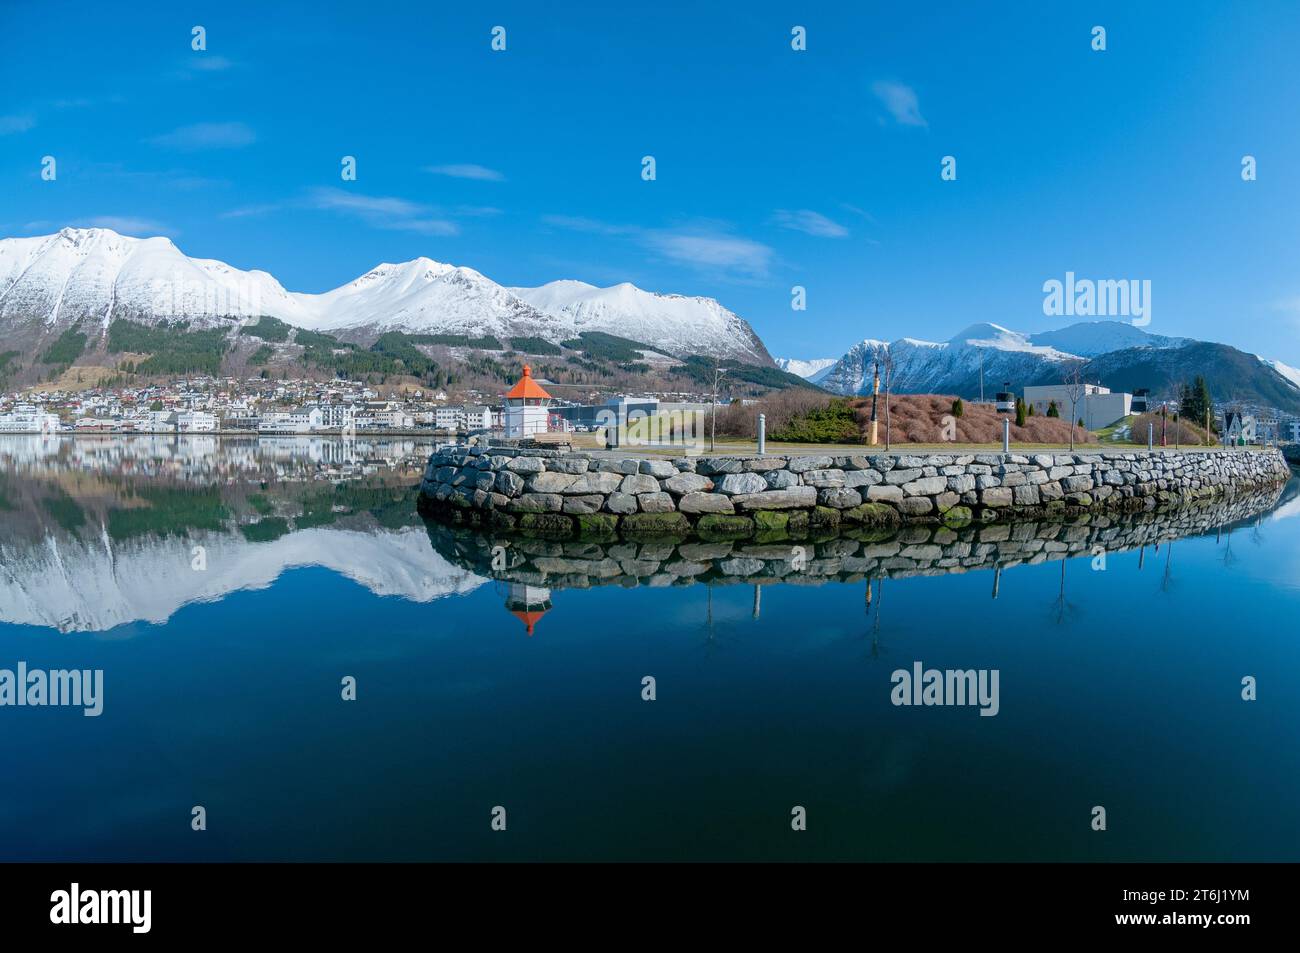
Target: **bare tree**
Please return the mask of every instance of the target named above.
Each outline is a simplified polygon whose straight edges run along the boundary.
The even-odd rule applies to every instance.
[[[713,370],[713,384],[711,406],[710,445],[710,452],[714,452],[716,447],[716,427],[719,385],[727,369],[721,366],[719,357],[715,356]]]
[[[1062,382],[1065,388],[1065,392],[1070,401],[1071,407],[1070,432],[1070,449],[1072,453],[1075,448],[1075,429],[1078,420],[1077,407],[1086,394],[1086,384],[1083,373],[1083,363],[1078,361],[1072,361],[1065,364],[1062,370]]]

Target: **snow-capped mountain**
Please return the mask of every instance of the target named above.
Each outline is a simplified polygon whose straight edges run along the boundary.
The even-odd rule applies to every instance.
[[[809,360],[804,360],[789,358],[775,358],[775,362],[778,368],[815,383],[819,382],[826,372],[837,363],[838,358],[820,358]]]
[[[771,367],[772,359],[752,328],[741,318],[711,298],[649,292],[627,283],[602,288],[574,280],[560,280],[534,288],[513,288],[509,290],[534,307],[569,326],[574,334],[584,331],[602,331],[648,344],[662,351],[680,356],[691,354],[719,355]]]
[[[891,389],[900,393],[943,393],[967,397],[990,396],[1008,383],[1017,392],[1027,385],[1060,383],[1063,369],[1070,362],[1082,362],[1085,377],[1117,390],[1149,389],[1154,394],[1173,393],[1182,382],[1204,375],[1213,394],[1300,413],[1300,371],[1240,351],[1227,345],[1151,334],[1129,324],[1102,321],[1081,323],[1053,331],[1025,334],[994,324],[975,324],[943,343],[906,338],[890,343],[869,338],[854,346],[816,382],[822,387],[838,394],[859,395],[870,393],[874,365],[888,354],[893,360]]]
[[[472,269],[440,263],[425,257],[398,264],[382,264],[347,285],[319,295],[294,294],[305,314],[300,326],[328,332],[391,331],[497,337],[538,336],[554,342],[573,336],[571,328],[531,306],[506,289]]]
[[[106,229],[65,229],[54,235],[0,240],[0,330],[8,332],[36,322],[45,327],[63,329],[79,321],[92,327],[106,327],[113,318],[187,318],[199,325],[267,313],[285,316],[285,320],[302,317],[297,302],[271,275],[261,271],[244,272],[218,261],[187,258],[168,238],[130,238]]]
[[[1115,321],[1093,321],[1078,323],[1056,330],[1035,333],[1027,336],[1027,340],[1036,345],[1044,345],[1080,357],[1089,357],[1135,347],[1153,347],[1157,348],[1178,347],[1186,343],[1191,339],[1151,334],[1132,324]]]
[[[603,289],[575,281],[556,282],[537,288],[507,289],[472,269],[419,258],[405,263],[380,265],[353,281],[323,294],[292,293],[266,272],[240,270],[220,261],[188,258],[167,238],[131,238],[103,228],[66,228],[54,235],[0,240],[0,335],[23,351],[34,351],[74,325],[93,339],[119,317],[146,323],[181,318],[194,327],[233,326],[266,314],[298,327],[334,333],[360,340],[391,330],[504,338],[534,336],[559,344],[583,331],[600,331],[650,344],[674,356],[715,355],[770,366],[771,359],[748,323],[711,298],[656,294],[625,284]]]
[[[971,326],[944,343],[905,338],[891,343],[870,339],[857,344],[823,376],[819,384],[825,388],[841,394],[864,394],[870,392],[874,365],[888,354],[892,356],[891,387],[898,392],[980,394],[982,377],[984,392],[992,394],[1007,380],[1019,382],[1031,377],[1036,378],[1046,365],[1058,365],[1073,357],[1046,344],[1035,344],[1028,336],[994,324],[983,323]]]

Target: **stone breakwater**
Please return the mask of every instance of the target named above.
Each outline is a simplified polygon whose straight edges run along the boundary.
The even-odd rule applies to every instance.
[[[448,522],[553,536],[742,536],[755,532],[817,533],[846,526],[927,523],[959,525],[1106,512],[1140,512],[1282,484],[1291,473],[1278,450],[1224,450],[1146,453],[1119,451],[1083,453],[884,454],[763,456],[708,456],[653,459],[593,453],[474,446],[441,450],[431,456],[420,486],[417,506],[422,513]]]
[[[607,585],[673,587],[704,583],[791,583],[795,584],[852,583],[868,578],[902,578],[998,569],[1121,552],[1246,525],[1277,505],[1283,492],[1281,487],[1222,499],[1198,501],[1166,512],[1150,511],[1124,515],[1087,515],[1074,520],[1043,520],[948,527],[941,524],[919,524],[888,527],[852,527],[834,537],[793,540],[775,533],[734,540],[555,540],[428,523],[433,548],[454,565],[484,577],[554,589],[589,588]]]

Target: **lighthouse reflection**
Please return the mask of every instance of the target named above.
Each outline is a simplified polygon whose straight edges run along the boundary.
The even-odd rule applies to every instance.
[[[511,582],[508,587],[505,603],[506,609],[524,624],[526,633],[530,637],[534,634],[535,626],[552,607],[550,588],[531,585],[524,582]]]

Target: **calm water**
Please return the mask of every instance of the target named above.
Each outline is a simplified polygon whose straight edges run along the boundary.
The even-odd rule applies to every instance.
[[[1300,648],[1300,499],[1296,489],[1193,514],[1126,521],[795,543],[779,540],[698,546],[526,543],[455,533],[415,518],[410,486],[429,447],[412,442],[0,439],[0,667],[104,669],[104,714],[89,719],[73,708],[0,707],[0,859],[182,860],[429,859],[945,859],[1300,860]],[[1000,713],[986,718],[974,708],[891,705],[892,671],[925,667],[999,670]],[[208,830],[190,830],[192,806],[207,808]],[[1107,808],[1107,831],[1090,830],[1092,806]],[[1258,701],[1241,700],[1241,679],[1258,678]],[[808,831],[791,831],[793,806],[807,808]],[[491,810],[506,807],[508,831],[490,830]],[[343,677],[357,679],[357,701],[340,699]],[[656,701],[642,700],[642,677],[656,679]],[[790,570],[795,545],[807,565]]]

